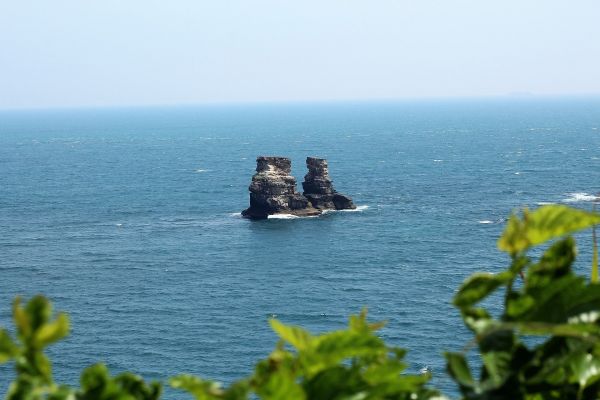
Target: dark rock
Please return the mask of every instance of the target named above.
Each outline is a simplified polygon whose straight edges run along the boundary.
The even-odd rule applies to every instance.
[[[317,215],[322,212],[314,208],[306,197],[296,191],[296,179],[290,175],[291,171],[291,163],[290,159],[283,157],[269,157],[261,156],[257,158],[257,172],[253,177],[249,188],[250,192],[250,207],[242,212],[242,216],[253,219],[264,219],[273,214],[290,214],[298,216],[306,216]]]
[[[356,207],[350,197],[339,193],[335,193],[332,200],[336,209],[338,210],[349,209],[356,209]]]
[[[353,203],[350,197],[336,192],[329,175],[327,160],[311,157],[307,157],[306,162],[308,172],[305,176],[303,184],[304,196],[308,199],[314,208],[321,210],[328,210],[355,209],[356,207]]]

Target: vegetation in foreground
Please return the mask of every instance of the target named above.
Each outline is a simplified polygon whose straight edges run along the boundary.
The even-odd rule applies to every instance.
[[[510,255],[510,265],[499,274],[475,273],[463,283],[453,300],[474,337],[461,353],[446,353],[447,369],[465,399],[600,399],[600,285],[598,281],[598,250],[594,240],[591,280],[576,275],[572,269],[576,254],[575,240],[569,235],[600,223],[600,214],[554,205],[512,216],[498,242],[498,248]],[[258,362],[252,375],[223,388],[215,382],[188,375],[181,375],[170,379],[170,386],[190,393],[195,399],[337,399],[341,400],[384,399],[425,399],[446,398],[428,384],[430,374],[414,375],[405,373],[404,349],[387,345],[376,334],[382,323],[369,323],[364,312],[350,317],[347,329],[314,336],[302,328],[271,320],[271,326],[280,338],[273,352],[265,359]],[[12,337],[7,330],[0,330],[0,363],[14,362],[17,377],[9,386],[6,399],[152,400],[161,398],[161,383],[147,383],[139,376],[126,372],[112,377],[104,364],[93,365],[82,372],[79,387],[75,388],[55,383],[52,378],[50,361],[44,354],[44,348],[66,336],[69,330],[68,316],[64,314],[53,315],[51,304],[43,296],[35,296],[24,305],[18,297],[12,306],[16,337]],[[503,291],[503,314],[496,319],[478,303],[497,291]],[[476,346],[481,364],[474,368],[468,365],[466,352]],[[528,249],[551,242],[537,261],[528,257]]]

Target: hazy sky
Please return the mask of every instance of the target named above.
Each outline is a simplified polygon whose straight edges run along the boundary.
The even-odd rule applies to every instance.
[[[201,103],[210,102],[349,99],[500,95],[516,92],[530,92],[536,94],[600,94],[600,0],[508,0],[494,1],[412,0],[295,0],[168,0],[0,0],[0,108]]]

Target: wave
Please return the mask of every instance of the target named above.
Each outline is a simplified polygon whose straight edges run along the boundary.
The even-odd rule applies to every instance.
[[[566,203],[587,202],[600,201],[600,197],[590,194],[583,192],[578,192],[574,193],[568,193],[568,198],[562,200]]]
[[[336,210],[333,211],[346,212],[361,212],[366,210],[370,207],[367,205],[359,205],[354,209]]]
[[[197,169],[193,172],[198,173],[202,173],[207,172],[210,170],[202,169]]]
[[[494,222],[490,220],[481,220],[479,221],[478,222],[478,223],[483,224],[493,224]]]
[[[301,216],[290,214],[285,214],[281,213],[283,214],[278,214],[268,215],[267,219],[289,219],[310,218],[314,218],[319,217],[319,215]],[[367,205],[359,205],[355,209],[339,210],[324,210],[321,215],[324,215],[329,213],[340,212],[361,212],[366,210],[370,207]],[[235,213],[229,213],[228,216],[236,218],[240,218],[242,217],[241,213],[237,212]]]
[[[335,210],[331,209],[327,210],[323,210],[322,214],[324,215],[325,214],[341,212],[361,212],[369,208],[369,206],[367,205],[359,205],[361,206],[357,206],[355,209],[351,209]]]
[[[289,214],[276,214],[272,215],[268,215],[267,219],[296,219],[301,217],[295,215]]]

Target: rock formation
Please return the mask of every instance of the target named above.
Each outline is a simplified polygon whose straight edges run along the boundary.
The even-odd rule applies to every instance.
[[[249,188],[250,192],[250,207],[242,212],[242,216],[253,219],[263,219],[274,214],[290,214],[298,216],[304,216],[319,215],[321,211],[313,208],[311,204],[306,197],[296,191],[296,179],[290,175],[291,171],[291,163],[290,159],[283,157],[272,157],[258,156],[257,161],[256,174],[252,177],[252,181]]]
[[[321,214],[325,210],[356,209],[351,198],[336,192],[333,188],[331,179],[329,178],[327,160],[310,157],[306,161],[308,170],[303,183],[304,195],[296,192],[296,180],[291,174],[291,160],[284,157],[274,157],[258,156],[257,161],[256,174],[252,177],[252,181],[249,187],[250,193],[250,207],[242,212],[242,216],[253,219],[266,219],[269,215],[280,214],[289,214],[297,216],[312,216]]]
[[[356,207],[353,203],[351,197],[336,192],[329,175],[327,160],[311,157],[307,157],[306,162],[308,172],[305,176],[303,184],[304,196],[308,199],[314,208],[321,210],[328,210],[355,209]]]

